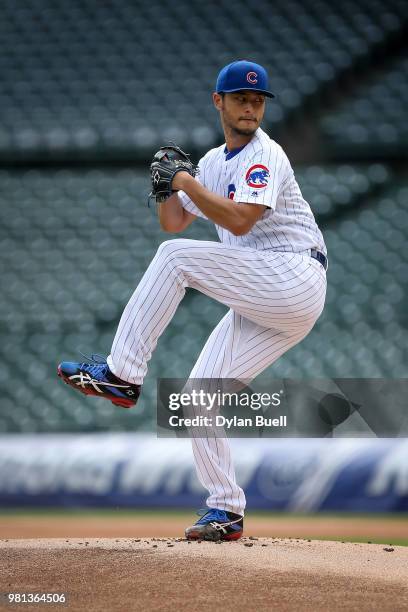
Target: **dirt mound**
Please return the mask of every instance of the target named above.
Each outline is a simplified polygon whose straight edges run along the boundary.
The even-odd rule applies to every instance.
[[[128,539],[70,539],[0,540],[0,593],[65,593],[68,605],[30,605],[29,610],[86,610],[90,612],[110,610],[194,611],[227,610],[241,611],[349,610],[370,611],[374,609],[397,610],[408,609],[408,548],[366,544],[261,538],[246,538],[237,542],[219,544],[166,538]],[[0,610],[11,610],[10,605],[3,599]]]

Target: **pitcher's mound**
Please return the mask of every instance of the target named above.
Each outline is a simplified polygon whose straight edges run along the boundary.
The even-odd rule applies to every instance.
[[[70,539],[0,540],[0,591],[3,595],[0,610],[11,610],[5,594],[10,593],[65,593],[67,604],[29,604],[30,610],[126,611],[244,611],[355,610],[370,612],[374,609],[393,610],[408,609],[408,548],[369,544],[262,538],[247,538],[231,543],[188,542],[181,539]]]

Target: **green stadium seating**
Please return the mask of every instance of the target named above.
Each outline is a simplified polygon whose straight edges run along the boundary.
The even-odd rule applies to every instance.
[[[386,49],[390,40],[403,36],[407,15],[406,3],[402,0],[358,0],[334,3],[329,0],[275,0],[272,6],[268,0],[239,0],[231,3],[219,2],[215,12],[213,3],[182,0],[171,3],[125,0],[97,5],[89,0],[72,0],[68,3],[51,0],[1,0],[0,32],[3,52],[0,61],[2,84],[0,95],[0,161],[75,161],[86,159],[145,159],[168,138],[195,151],[206,150],[217,143],[221,133],[210,96],[220,67],[238,57],[247,57],[265,64],[271,72],[273,90],[279,94],[267,111],[266,124],[272,130],[291,116],[299,114],[310,99],[317,108],[327,88],[335,85],[343,73],[352,71],[356,74],[374,62],[379,49]]]
[[[170,237],[159,229],[154,208],[146,206],[146,173],[127,169],[93,170],[0,170],[0,253],[5,269],[1,279],[0,324],[0,380],[2,389],[0,431],[118,431],[153,429],[155,421],[155,382],[158,377],[187,377],[207,337],[226,311],[225,307],[190,289],[153,356],[142,397],[136,408],[130,411],[119,410],[110,404],[76,394],[56,378],[56,365],[60,359],[81,359],[80,352],[107,354],[122,310],[161,241]],[[287,377],[405,376],[406,350],[408,337],[405,298],[408,282],[406,249],[408,212],[406,208],[408,181],[397,181],[388,167],[380,164],[360,165],[299,167],[296,172],[304,193],[322,224],[329,254],[327,306],[313,333],[268,369],[267,376]],[[198,239],[217,239],[211,224],[198,219],[183,235]],[[321,205],[323,194],[328,205]]]
[[[334,151],[337,157],[341,156],[346,157],[352,152],[353,156],[371,157],[374,151],[380,150],[383,157],[390,156],[394,157],[398,156],[407,157],[408,125],[407,109],[408,103],[408,57],[406,53],[401,57],[393,60],[392,65],[386,70],[379,74],[368,84],[362,85],[357,91],[355,97],[346,100],[338,110],[325,116],[321,120],[321,128],[327,143],[327,147]]]
[[[290,152],[291,147],[307,165],[296,168],[297,180],[323,231],[329,254],[327,307],[312,333],[266,371],[266,377],[406,377],[408,336],[406,301],[408,277],[408,209],[408,182],[399,158],[406,160],[408,87],[406,45],[408,5],[404,0],[306,0],[239,0],[215,4],[183,0],[175,2],[124,0],[120,2],[1,0],[0,177],[0,255],[2,263],[0,314],[0,432],[65,432],[151,430],[155,427],[156,378],[187,376],[209,334],[227,308],[190,289],[152,358],[142,396],[136,408],[129,412],[74,392],[56,378],[56,364],[62,359],[81,359],[80,352],[107,355],[123,308],[161,242],[172,237],[159,230],[154,205],[147,207],[149,183],[146,161],[167,140],[174,140],[197,156],[224,140],[211,96],[220,66],[243,56],[267,66],[276,98],[268,102],[264,128]],[[212,225],[198,219],[182,236],[199,239],[218,240]]]

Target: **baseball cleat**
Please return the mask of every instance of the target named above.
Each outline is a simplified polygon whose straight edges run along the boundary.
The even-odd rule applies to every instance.
[[[90,395],[100,397],[112,401],[113,404],[125,408],[130,408],[135,405],[140,394],[141,386],[132,384],[116,377],[110,370],[105,360],[96,360],[97,355],[92,355],[91,359],[94,363],[86,363],[64,362],[60,363],[58,367],[58,376],[62,378],[64,382],[86,395]]]
[[[185,536],[187,540],[230,541],[239,539],[243,533],[243,516],[218,509],[209,509],[203,511],[204,513],[198,521],[193,526],[189,527],[185,530]]]

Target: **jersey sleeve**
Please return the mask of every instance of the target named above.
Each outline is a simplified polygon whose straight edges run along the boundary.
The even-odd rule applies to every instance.
[[[240,173],[236,190],[234,197],[235,202],[247,203],[264,205],[273,210],[276,208],[277,199],[282,186],[290,175],[291,167],[288,158],[279,145],[275,144],[260,150],[248,160],[244,164]]]
[[[178,192],[178,196],[184,209],[193,214],[204,219],[208,219],[189,197],[184,191],[180,190]],[[199,171],[195,178],[199,183],[205,186],[205,167],[204,162],[202,157],[198,164]]]

